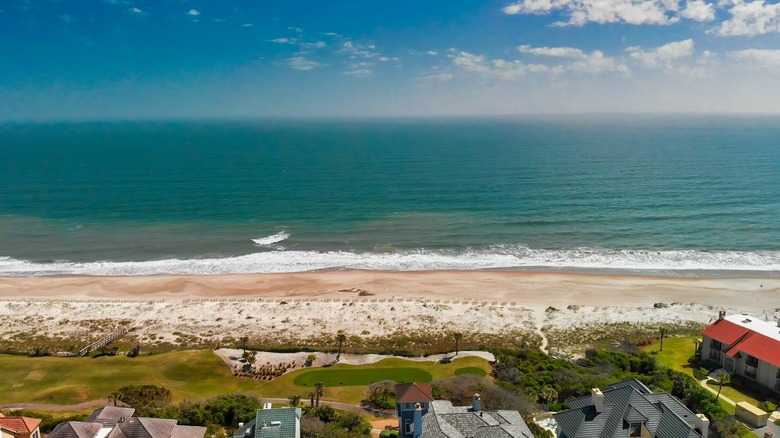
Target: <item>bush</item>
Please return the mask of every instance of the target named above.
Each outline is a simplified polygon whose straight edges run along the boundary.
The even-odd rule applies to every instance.
[[[399,432],[394,430],[385,430],[380,433],[380,438],[399,438]]]
[[[556,412],[560,412],[565,410],[569,408],[567,406],[565,403],[561,403],[555,402],[557,403],[550,403],[547,408],[551,411]]]

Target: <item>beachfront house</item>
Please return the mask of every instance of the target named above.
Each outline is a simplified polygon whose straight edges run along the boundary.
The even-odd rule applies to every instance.
[[[695,414],[674,397],[666,393],[654,393],[635,378],[607,386],[603,391],[596,388],[592,390],[591,395],[567,401],[568,410],[553,415],[557,425],[556,437],[560,438],[605,437],[680,438],[707,438],[709,425],[709,420],[702,414]]]
[[[4,416],[0,412],[0,438],[40,438],[40,433],[39,426],[42,420],[35,418],[20,416]]]
[[[103,408],[96,409],[84,422],[71,421],[58,424],[48,436],[50,438],[204,438],[206,431],[205,427],[177,425],[177,420],[139,417],[132,417],[135,409],[108,406]]]
[[[433,400],[430,385],[418,382],[396,386],[396,406],[399,417],[399,438],[463,438],[467,437],[502,438],[516,437],[521,438],[532,438],[533,436],[523,419],[517,411],[500,410],[496,411],[486,411],[482,409],[482,402],[479,394],[473,394],[471,406],[453,406],[450,401],[440,400]]]
[[[239,424],[238,430],[234,433],[233,438],[300,438],[301,434],[301,425],[302,409],[289,407],[275,408],[271,408],[269,403],[266,408],[258,410],[255,418],[245,424]]]
[[[713,362],[723,368],[730,374],[743,377],[775,392],[780,392],[780,321],[770,322],[744,314],[726,316],[725,312],[719,312],[719,318],[702,331],[701,358]]]

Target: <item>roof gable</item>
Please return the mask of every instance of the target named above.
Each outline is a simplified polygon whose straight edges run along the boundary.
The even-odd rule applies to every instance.
[[[15,432],[25,434],[33,432],[38,427],[42,420],[29,417],[10,416],[0,418],[0,426],[17,431]]]
[[[772,364],[776,366],[780,366],[780,341],[768,337],[760,333],[752,332],[732,348]]]
[[[102,424],[94,422],[81,422],[69,421],[71,422],[59,423],[49,435],[50,438],[94,438],[102,428]]]
[[[750,330],[725,319],[721,319],[714,322],[704,329],[701,333],[726,345],[731,345],[747,334]]]
[[[415,382],[410,383],[395,385],[396,397],[397,403],[404,403],[427,402],[433,401],[432,390],[431,386],[427,383]]]

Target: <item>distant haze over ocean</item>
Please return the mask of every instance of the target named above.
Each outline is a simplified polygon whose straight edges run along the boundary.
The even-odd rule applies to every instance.
[[[552,116],[510,119],[300,120],[141,122],[102,122],[0,125],[0,275],[42,275],[65,274],[122,275],[169,273],[195,274],[298,271],[347,268],[397,270],[446,269],[604,270],[695,275],[700,270],[749,271],[768,276],[780,272],[780,118],[708,116]]]

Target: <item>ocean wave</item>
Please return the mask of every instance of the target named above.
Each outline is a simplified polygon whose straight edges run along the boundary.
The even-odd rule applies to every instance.
[[[269,245],[283,241],[289,238],[291,236],[286,232],[283,231],[278,233],[268,236],[251,240],[258,245]]]
[[[107,261],[82,263],[63,261],[40,263],[0,256],[0,275],[14,276],[67,275],[137,275],[170,274],[207,275],[213,274],[301,272],[328,269],[355,269],[397,271],[503,269],[550,270],[583,269],[670,272],[709,270],[730,271],[780,271],[780,251],[742,252],[738,251],[716,252],[687,250],[669,251],[642,251],[581,248],[558,250],[536,249],[520,246],[495,246],[479,250],[401,251],[386,253],[335,251],[272,251],[225,258],[179,259],[132,262],[115,262]]]

